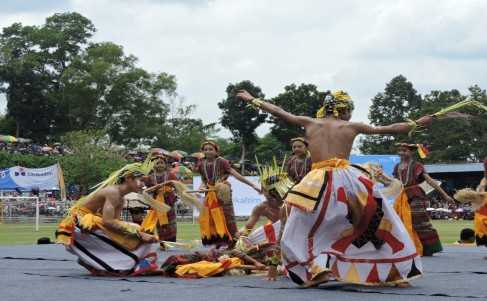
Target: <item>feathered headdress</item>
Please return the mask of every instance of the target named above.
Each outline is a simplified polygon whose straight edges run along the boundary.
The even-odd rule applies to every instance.
[[[143,163],[136,163],[128,164],[116,171],[111,173],[108,178],[103,181],[92,187],[93,191],[89,194],[83,197],[77,202],[72,207],[81,207],[94,196],[97,192],[106,187],[112,185],[118,184],[122,178],[129,176],[133,176],[137,177],[139,176],[148,175],[153,168],[154,167],[154,163],[148,155],[146,159]],[[145,197],[146,202],[148,197]]]
[[[293,187],[295,183],[289,179],[287,174],[284,169],[284,164],[281,166],[279,166],[275,157],[274,157],[272,165],[266,166],[261,166],[256,157],[260,178],[262,188],[268,191],[275,190],[282,198],[288,193],[289,189]]]
[[[317,112],[316,117],[320,119],[332,114],[335,118],[339,116],[339,111],[344,109],[348,109],[351,111],[355,108],[352,100],[348,93],[342,90],[338,90],[333,92],[327,92],[323,103],[323,107]]]

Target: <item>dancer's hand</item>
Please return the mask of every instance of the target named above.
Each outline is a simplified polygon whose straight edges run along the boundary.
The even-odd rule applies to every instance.
[[[238,90],[236,96],[236,97],[241,99],[247,102],[251,102],[255,97],[252,96],[248,91],[244,90]]]
[[[149,233],[142,232],[138,232],[138,234],[142,242],[147,243],[154,243],[158,242],[158,240],[156,236],[148,234]]]

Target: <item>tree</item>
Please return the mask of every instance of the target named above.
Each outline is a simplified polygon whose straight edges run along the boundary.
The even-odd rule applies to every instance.
[[[286,155],[286,148],[274,135],[270,134],[270,133],[259,139],[257,144],[255,148],[255,155],[258,159],[261,164],[272,164],[274,156],[278,162],[282,161]],[[285,144],[289,146],[289,143]]]
[[[324,92],[320,92],[314,84],[302,84],[298,86],[295,83],[284,87],[284,92],[273,98],[271,101],[285,110],[294,114],[315,117],[316,113],[322,106],[324,97]],[[286,149],[290,149],[290,139],[297,137],[304,136],[304,129],[301,127],[287,123],[278,118],[271,116],[270,121],[273,125],[271,129],[272,135],[277,138],[281,145],[286,147]]]
[[[161,147],[170,150],[182,150],[191,153],[199,151],[201,142],[207,137],[213,135],[216,131],[216,123],[204,124],[202,120],[191,117],[197,107],[194,105],[185,106],[184,101],[180,100],[177,104],[172,100],[170,108],[170,115],[164,124],[161,124],[161,130],[158,135],[156,142],[152,144],[157,147]]]
[[[91,43],[90,39],[96,30],[90,20],[77,13],[63,13],[48,17],[43,26],[27,26],[17,23],[5,28],[0,36],[0,92],[5,92],[7,97],[7,115],[16,121],[16,134],[41,142],[51,139],[57,139],[68,132],[89,129],[102,129],[107,132],[112,142],[129,146],[140,144],[150,144],[155,140],[168,113],[168,109],[164,99],[174,95],[177,87],[175,77],[166,73],[151,73],[137,66],[137,58],[132,55],[126,55],[121,46],[109,42]]]
[[[474,109],[462,109],[462,111],[470,113],[476,117],[465,119],[461,118],[441,120],[437,121],[426,131],[419,133],[414,136],[415,140],[425,143],[431,152],[428,161],[445,163],[470,161],[471,162],[479,162],[486,155],[485,146],[487,142],[487,117],[485,113],[478,117],[478,110]],[[457,90],[449,91],[432,91],[424,97],[424,102],[421,111],[421,115],[431,114],[467,98]],[[469,89],[471,94],[471,98],[487,104],[486,92],[477,86],[474,86]]]
[[[89,20],[77,13],[65,13],[54,15],[46,19],[46,23],[42,26],[23,26],[19,22],[5,28],[0,36],[0,83],[5,84],[2,91],[7,93],[7,101],[8,115],[15,119],[17,128],[15,134],[45,140],[56,133],[58,124],[62,117],[59,113],[58,108],[62,108],[62,95],[63,90],[60,79],[72,59],[77,56],[94,32],[95,28]]]
[[[109,150],[105,132],[99,131],[87,130],[67,133],[62,139],[63,143],[73,151],[72,155],[62,157],[60,163],[63,168],[65,177],[67,183],[75,183],[80,185],[82,194],[88,192],[89,188],[103,180],[112,172],[129,163],[117,153]]]
[[[15,135],[16,127],[15,120],[12,118],[8,116],[2,115],[0,115],[0,134],[3,135]]]
[[[221,122],[222,126],[230,130],[233,136],[235,141],[240,143],[241,149],[241,155],[240,159],[243,172],[245,169],[245,162],[247,150],[257,143],[257,137],[255,133],[256,128],[266,121],[267,115],[256,109],[249,109],[246,103],[236,98],[235,95],[238,90],[245,89],[255,97],[264,98],[264,95],[259,87],[255,86],[251,81],[243,81],[235,84],[229,84],[226,90],[227,98],[221,101],[218,105],[222,112]]]
[[[372,104],[369,110],[369,119],[372,124],[377,126],[406,121],[409,118],[417,117],[422,104],[422,98],[414,88],[412,83],[408,81],[406,77],[400,75],[393,78],[386,86],[384,92],[378,93],[372,100]],[[396,152],[394,144],[399,141],[408,139],[406,135],[398,135],[396,136],[368,136],[362,139],[360,149],[363,153],[374,154],[387,154]]]

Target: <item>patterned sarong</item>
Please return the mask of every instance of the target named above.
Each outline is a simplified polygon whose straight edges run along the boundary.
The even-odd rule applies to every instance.
[[[59,243],[63,243],[68,251],[78,257],[78,263],[90,271],[93,275],[108,276],[123,276],[130,275],[134,276],[157,270],[157,252],[158,244],[150,244],[142,243],[138,238],[121,234],[110,230],[103,226],[102,217],[98,214],[94,214],[84,208],[77,208],[72,210],[71,215],[64,219],[59,226],[56,236]],[[136,231],[140,225],[120,221],[118,222],[130,232]]]
[[[289,192],[286,202],[293,207],[287,220],[281,243],[282,257],[288,276],[296,283],[300,285],[308,283],[324,273],[328,273],[339,281],[351,283],[371,285],[394,284],[404,282],[422,275],[422,267],[421,260],[407,231],[397,215],[388,203],[384,201],[380,192],[367,176],[348,164],[347,160],[333,159],[313,164],[313,170],[297,185]]]
[[[443,250],[441,242],[439,236],[437,232],[434,228],[432,224],[429,216],[426,210],[426,204],[425,199],[417,197],[409,198],[409,202],[411,210],[412,223],[413,229],[417,234],[421,242],[423,251],[421,255],[426,256],[431,256],[435,253],[441,252]]]

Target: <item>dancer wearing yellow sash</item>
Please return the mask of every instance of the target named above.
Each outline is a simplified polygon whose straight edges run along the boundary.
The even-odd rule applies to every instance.
[[[167,184],[156,190],[153,195],[156,202],[169,206],[170,210],[166,212],[158,212],[153,209],[149,210],[141,226],[143,231],[154,234],[157,233],[162,248],[164,248],[164,241],[172,242],[176,242],[177,234],[176,207],[177,197],[174,188],[171,184]],[[175,173],[171,171],[167,158],[160,149],[153,149],[150,155],[150,159],[154,165],[154,169],[145,179],[145,184],[149,187],[168,182],[177,180]]]
[[[405,143],[398,143],[398,153],[402,161],[394,167],[394,177],[400,180],[404,188],[393,206],[408,230],[416,246],[418,253],[423,256],[431,256],[436,253],[442,251],[442,245],[437,232],[433,227],[426,209],[428,200],[427,196],[423,190],[419,185],[425,181],[436,190],[447,203],[454,203],[453,199],[428,175],[423,165],[413,159],[413,153],[417,150],[421,158],[425,158],[427,154],[427,150],[422,145]]]
[[[474,222],[475,230],[476,242],[478,246],[487,246],[487,204],[485,204],[475,212]],[[477,192],[487,193],[487,157],[483,161],[484,167],[484,177],[477,188]]]
[[[291,208],[281,241],[282,258],[288,276],[296,283],[305,287],[314,286],[327,281],[331,278],[345,282],[372,285],[397,284],[403,286],[411,279],[421,276],[422,272],[421,259],[403,224],[393,209],[385,200],[375,182],[364,175],[362,171],[350,165],[348,160],[355,137],[360,134],[384,134],[407,133],[414,127],[412,122],[399,123],[386,126],[375,127],[361,123],[350,122],[353,104],[348,94],[342,91],[327,94],[322,108],[315,118],[294,115],[272,104],[255,98],[246,91],[242,90],[237,93],[237,97],[289,123],[304,127],[313,164],[312,169],[300,182],[290,190],[285,201]],[[414,125],[426,127],[432,123],[434,117],[426,116],[416,121]]]
[[[232,246],[236,240],[238,235],[238,231],[236,223],[232,199],[232,194],[230,185],[227,180],[230,175],[234,176],[238,180],[250,186],[260,193],[260,188],[255,184],[248,180],[233,169],[228,161],[219,155],[220,150],[218,144],[210,140],[202,142],[201,149],[205,156],[196,167],[196,171],[200,173],[203,185],[201,188],[206,192],[203,209],[200,214],[200,228],[202,241],[204,245],[208,245],[212,244]]]
[[[122,221],[120,217],[124,202],[123,196],[133,192],[140,192],[142,186],[141,177],[149,171],[151,167],[145,167],[145,164],[134,163],[126,166],[118,171],[112,173],[108,179],[98,185],[96,190],[81,199],[69,210],[69,214],[60,224],[56,233],[57,242],[65,245],[67,250],[78,257],[78,263],[86,268],[95,275],[137,275],[157,269],[156,260],[157,240],[155,236],[142,232],[139,225]],[[151,199],[148,204],[156,205]],[[158,210],[164,210],[158,206]]]

